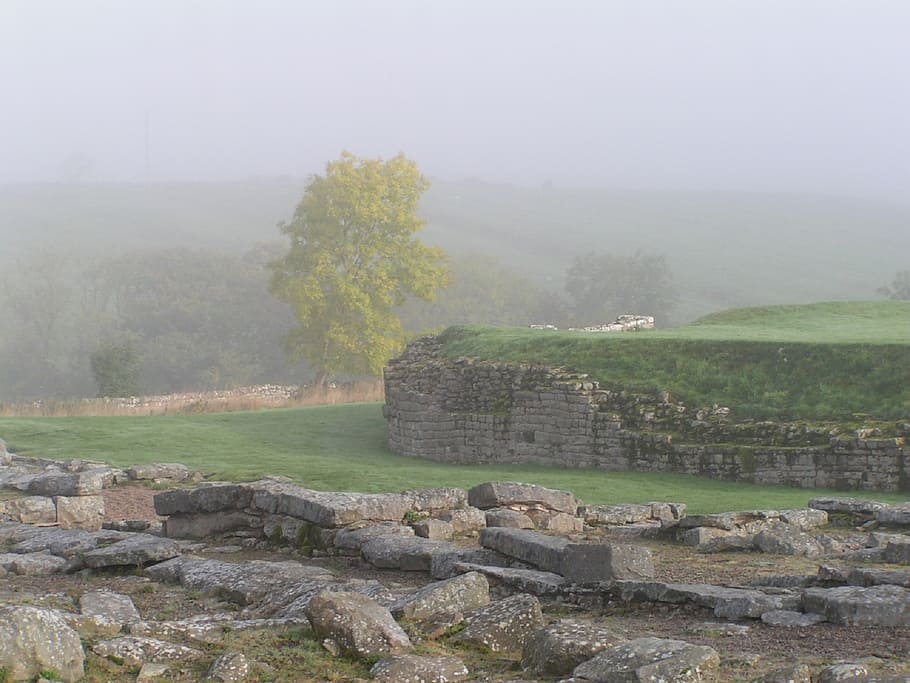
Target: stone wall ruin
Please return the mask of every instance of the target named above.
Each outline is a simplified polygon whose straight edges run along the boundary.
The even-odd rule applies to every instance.
[[[695,409],[671,400],[666,394],[652,397],[604,389],[586,376],[551,367],[445,358],[434,336],[412,342],[401,357],[391,362],[385,371],[385,408],[390,447],[399,454],[439,461],[463,463],[527,463],[616,471],[673,472],[721,479],[812,488],[858,489],[873,491],[910,491],[910,472],[906,468],[908,424],[897,424],[893,436],[885,437],[874,429],[846,432],[835,423],[811,425],[781,422],[734,421],[726,407]]]

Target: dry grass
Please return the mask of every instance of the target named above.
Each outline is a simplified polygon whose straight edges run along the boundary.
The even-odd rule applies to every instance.
[[[61,417],[198,414],[262,410],[266,409],[383,401],[384,397],[382,382],[377,379],[318,386],[292,387],[247,387],[231,390],[126,398],[94,398],[37,402],[20,404],[0,403],[0,417]]]

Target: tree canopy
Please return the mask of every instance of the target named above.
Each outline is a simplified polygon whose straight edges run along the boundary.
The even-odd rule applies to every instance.
[[[905,270],[897,273],[889,286],[884,286],[878,289],[878,293],[892,300],[910,300],[910,270]]]
[[[677,300],[671,272],[664,255],[639,251],[630,256],[593,253],[577,258],[567,272],[566,281],[566,291],[575,303],[575,317],[580,324],[590,324],[609,321],[621,314],[628,313],[654,316],[658,324],[666,324],[667,319]]]
[[[419,198],[430,185],[415,163],[401,155],[388,160],[359,158],[345,151],[338,160],[328,163],[325,174],[311,178],[291,220],[279,226],[291,243],[285,256],[272,263],[271,292],[292,307],[299,325],[286,337],[287,348],[295,359],[304,360],[318,370],[321,381],[336,374],[380,374],[386,362],[403,348],[405,337],[396,309],[410,297],[433,301],[436,290],[449,282],[444,251],[424,245],[415,236],[426,224],[417,214]]]

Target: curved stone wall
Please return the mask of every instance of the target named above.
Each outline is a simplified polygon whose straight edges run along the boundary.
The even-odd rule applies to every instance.
[[[578,468],[673,472],[733,480],[797,486],[888,491],[910,490],[910,472],[905,473],[907,425],[898,425],[894,437],[883,438],[861,432],[844,434],[837,424],[810,425],[772,422],[734,422],[726,408],[695,409],[672,401],[667,395],[651,397],[604,390],[586,377],[555,368],[446,358],[440,352],[440,343],[432,336],[411,343],[400,358],[393,360],[385,370],[385,408],[390,448],[401,454],[446,462],[469,463],[531,463]]]

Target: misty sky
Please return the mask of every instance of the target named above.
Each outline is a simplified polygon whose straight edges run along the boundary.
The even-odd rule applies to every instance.
[[[344,149],[366,156],[406,153],[430,176],[448,179],[470,177],[515,183],[647,188],[738,189],[884,196],[905,201],[910,169],[910,1],[766,0],[590,1],[477,0],[350,2],[339,0],[0,0],[0,182],[61,180],[68,174],[98,180],[137,181],[145,180],[145,131],[148,118],[150,180],[211,180],[313,173]]]

